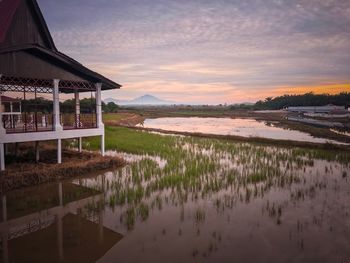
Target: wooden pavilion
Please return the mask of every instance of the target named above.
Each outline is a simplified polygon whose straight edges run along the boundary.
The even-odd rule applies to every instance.
[[[57,140],[57,161],[61,164],[61,139],[78,138],[80,151],[83,137],[94,136],[101,136],[101,153],[104,154],[104,126],[102,121],[101,96],[101,91],[121,88],[120,85],[89,69],[73,59],[57,50],[46,23],[36,0],[1,0],[0,5],[0,94],[9,93],[22,93],[24,98],[36,98],[38,92],[52,95],[52,113],[44,115],[40,112],[27,112],[24,108],[21,118],[21,122],[10,128],[4,127],[4,120],[0,109],[0,167],[1,171],[5,170],[5,144],[34,141]],[[65,121],[64,115],[60,111],[60,94],[74,94],[75,102],[74,116]],[[80,114],[79,95],[83,92],[95,93],[96,104],[95,109],[89,114]]]

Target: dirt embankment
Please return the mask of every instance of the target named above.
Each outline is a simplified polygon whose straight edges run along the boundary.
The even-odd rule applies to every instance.
[[[145,119],[144,117],[139,114],[135,113],[120,113],[116,114],[109,114],[105,116],[104,124],[106,125],[115,126],[125,126],[129,127],[130,126],[134,126],[138,124],[143,122]]]
[[[96,153],[90,153],[86,152],[80,153],[70,150],[64,150],[62,153],[62,164],[56,164],[56,149],[45,149],[40,152],[41,158],[40,162],[36,163],[28,155],[17,157],[16,160],[10,160],[5,172],[1,172],[0,181],[0,193],[27,186],[31,186],[75,177],[84,176],[99,171],[123,166],[125,162],[122,158],[116,157],[103,157]]]

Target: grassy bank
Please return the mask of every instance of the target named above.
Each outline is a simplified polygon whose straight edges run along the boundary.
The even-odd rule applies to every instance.
[[[5,172],[1,172],[0,183],[0,193],[23,187],[37,185],[45,183],[58,181],[64,179],[88,175],[102,170],[115,168],[125,165],[125,161],[118,157],[103,157],[96,153],[79,153],[75,151],[67,150],[63,150],[62,157],[62,164],[56,164],[56,149],[41,149],[41,159],[39,163],[35,163],[31,155],[20,156],[12,160],[10,164],[7,165]]]
[[[106,150],[116,150],[128,153],[137,154],[146,154],[158,156],[167,156],[172,154],[176,151],[178,136],[168,136],[157,133],[147,132],[146,130],[122,127],[106,126]],[[264,146],[269,147],[276,147],[288,149],[306,149],[303,151],[318,152],[328,155],[334,155],[339,152],[349,152],[349,146],[340,146],[332,144],[319,144],[303,142],[283,141],[259,138],[247,138],[232,136],[223,136],[215,135],[197,134],[185,133],[179,133],[179,135],[187,135],[185,139],[194,142],[204,142],[218,144],[228,144],[233,146],[237,144],[247,143],[255,147]],[[89,147],[93,150],[99,150],[99,138],[91,138],[89,141]],[[174,134],[174,132],[169,132],[170,134]]]
[[[176,138],[173,136],[166,136],[155,133],[147,132],[150,129],[106,126],[106,150],[116,150],[126,152],[128,153],[141,154],[162,155],[162,153],[171,153],[176,144]],[[289,148],[294,147],[306,148],[316,150],[324,150],[337,152],[338,151],[350,151],[349,146],[338,145],[326,143],[327,144],[321,144],[304,142],[280,140],[276,140],[265,138],[251,138],[236,136],[230,136],[207,134],[166,131],[161,132],[165,134],[175,134],[195,137],[198,138],[207,138],[215,141],[219,140],[221,141],[234,143],[243,142],[247,142],[258,145],[277,146]],[[89,140],[91,149],[95,150],[99,150],[99,138],[93,138]],[[152,130],[159,133],[159,130]]]
[[[227,118],[245,118],[254,119],[260,121],[273,122],[278,127],[305,132],[315,137],[324,138],[331,140],[334,140],[346,143],[350,143],[350,137],[345,135],[340,134],[333,132],[328,128],[309,125],[301,123],[297,123],[286,119],[287,114],[284,112],[261,113],[247,110],[231,110],[219,108],[214,110],[209,108],[208,109],[194,110],[185,109],[180,108],[174,109],[170,107],[158,108],[153,108],[151,107],[142,109],[126,111],[124,112],[105,115],[105,124],[113,126],[122,126],[133,127],[142,122],[147,118],[176,117],[204,117]],[[255,141],[262,141],[258,138],[254,138]],[[245,139],[235,136],[240,140]],[[248,139],[247,141],[252,141],[252,139]]]
[[[172,148],[175,146],[176,138],[169,136],[163,136],[158,134],[140,131],[124,127],[105,126],[106,146],[106,150],[116,150],[129,153],[138,154],[142,154],[161,155],[165,153],[171,154]],[[91,150],[98,150],[100,143],[99,138],[92,138],[89,139]]]

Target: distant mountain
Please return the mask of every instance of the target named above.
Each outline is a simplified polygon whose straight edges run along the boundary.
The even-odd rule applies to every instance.
[[[106,103],[113,102],[118,105],[168,105],[177,104],[177,103],[170,101],[160,99],[154,96],[148,94],[131,100],[119,100],[111,98],[108,98],[103,101]]]

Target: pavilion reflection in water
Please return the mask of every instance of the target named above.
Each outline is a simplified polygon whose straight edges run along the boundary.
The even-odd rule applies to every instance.
[[[0,226],[2,262],[94,262],[100,258],[124,236],[103,226],[103,215],[104,193],[99,191],[71,183],[57,183],[43,186],[38,192],[38,187],[11,192],[6,195],[2,196],[1,222]]]

